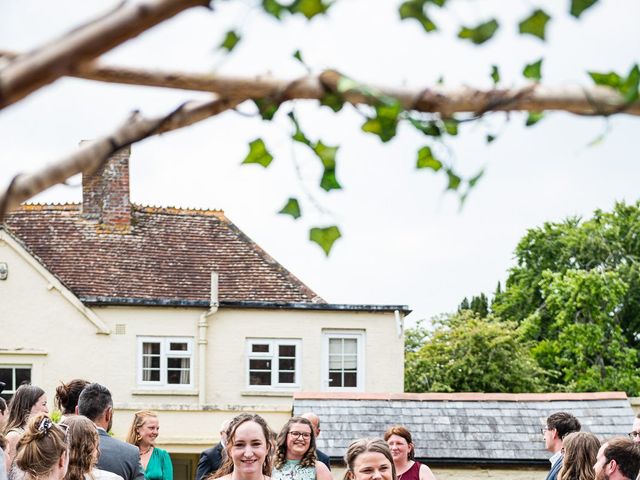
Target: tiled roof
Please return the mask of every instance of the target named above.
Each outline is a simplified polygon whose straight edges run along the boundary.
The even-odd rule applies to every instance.
[[[319,448],[332,457],[341,458],[351,441],[363,437],[381,437],[389,426],[403,424],[411,431],[416,449],[416,456],[428,464],[545,464],[551,454],[545,450],[543,438],[540,431],[549,415],[558,411],[569,411],[581,421],[583,431],[595,433],[601,439],[627,434],[633,421],[634,413],[625,394],[620,392],[557,394],[323,394],[295,393],[293,413],[297,415],[312,411],[321,418],[321,434],[318,441]]]
[[[25,205],[7,216],[6,224],[13,235],[76,295],[82,299],[91,298],[151,299],[162,302],[181,301],[210,302],[210,277],[212,270],[219,273],[219,301],[238,302],[244,301],[290,303],[325,302],[314,292],[265,252],[226,218],[222,211],[143,207],[133,205],[131,227],[107,229],[102,225],[83,219],[80,215],[80,206],[76,204],[58,205]]]

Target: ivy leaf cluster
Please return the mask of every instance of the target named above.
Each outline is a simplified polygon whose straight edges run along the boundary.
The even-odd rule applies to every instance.
[[[595,84],[610,87],[618,91],[623,96],[625,103],[631,103],[635,101],[639,98],[640,75],[640,69],[637,64],[634,64],[626,77],[622,76],[615,72],[602,73],[594,72],[588,72]]]

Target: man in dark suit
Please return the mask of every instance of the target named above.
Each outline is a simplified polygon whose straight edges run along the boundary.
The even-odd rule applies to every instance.
[[[213,473],[219,469],[223,462],[226,456],[225,452],[226,438],[226,431],[231,421],[226,421],[222,423],[220,433],[220,442],[213,447],[202,452],[198,463],[196,475],[196,480],[203,480],[203,478]]]
[[[545,448],[554,455],[550,458],[551,469],[545,480],[556,480],[563,463],[563,455],[562,450],[563,444],[563,440],[569,433],[581,431],[581,425],[577,418],[571,414],[566,412],[556,412],[548,417],[546,421],[546,425],[542,430],[545,441]]]
[[[320,419],[316,414],[312,412],[308,412],[300,416],[306,419],[311,422],[316,440],[316,446],[317,444],[317,440],[320,433]],[[318,460],[323,463],[331,470],[330,461],[330,457],[316,448],[316,455]]]
[[[90,419],[96,425],[99,435],[99,445],[100,455],[97,468],[118,474],[125,480],[144,480],[144,475],[140,461],[139,448],[111,437],[107,432],[111,429],[113,417],[113,405],[111,392],[105,387],[95,382],[86,386],[80,394],[77,409],[77,413]]]

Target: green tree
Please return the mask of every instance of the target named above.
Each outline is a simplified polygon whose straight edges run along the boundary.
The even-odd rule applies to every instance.
[[[472,296],[471,301],[470,301],[465,297],[458,307],[458,312],[461,312],[465,310],[469,310],[477,314],[481,317],[486,317],[489,312],[489,301],[487,297],[483,292],[479,296]]]
[[[413,331],[407,333],[412,338],[426,333],[424,345],[417,351],[406,351],[405,360],[405,391],[412,392],[436,391],[440,392],[463,391],[498,392],[534,392],[543,390],[546,385],[546,374],[534,361],[530,353],[530,344],[522,340],[521,333],[515,322],[504,322],[492,317],[482,318],[470,310],[465,310],[456,314],[442,317],[436,320],[436,329],[427,333],[423,326],[418,325],[419,334]]]

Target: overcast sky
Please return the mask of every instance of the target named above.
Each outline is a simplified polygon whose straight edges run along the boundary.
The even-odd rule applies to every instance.
[[[594,209],[611,209],[615,201],[635,202],[640,197],[640,119],[623,115],[606,121],[553,112],[533,128],[524,129],[524,114],[498,114],[461,128],[461,135],[436,151],[449,157],[459,171],[470,176],[485,167],[485,174],[461,210],[456,196],[445,192],[445,177],[415,170],[416,150],[427,143],[425,138],[405,127],[389,145],[359,131],[363,117],[350,107],[337,116],[311,103],[299,102],[293,107],[308,137],[339,146],[337,175],[345,190],[326,193],[317,187],[321,173],[319,162],[300,144],[292,145],[286,105],[271,124],[232,111],[185,129],[133,145],[131,168],[131,198],[138,204],[220,209],[262,247],[330,303],[403,304],[413,309],[412,321],[455,310],[462,297],[492,292],[513,264],[513,250],[527,229],[572,215],[589,216]],[[590,85],[586,70],[627,72],[638,61],[640,1],[602,0],[578,21],[567,15],[569,1],[450,1],[453,7],[434,13],[442,32],[427,36],[416,22],[399,22],[396,0],[338,0],[328,16],[308,22],[294,17],[280,23],[264,16],[247,1],[219,2],[214,12],[198,8],[182,14],[109,53],[104,61],[128,66],[255,75],[268,73],[290,79],[306,74],[304,68],[290,56],[298,48],[314,72],[333,67],[356,79],[381,85],[427,87],[443,77],[447,85],[490,86],[490,65],[499,65],[504,86],[523,85],[522,66],[543,56],[544,83]],[[166,113],[188,99],[207,97],[193,92],[105,84],[73,79],[62,79],[0,113],[0,186],[4,187],[16,173],[32,171],[75,150],[79,141],[111,132],[135,108],[147,115]],[[35,48],[118,3],[111,1],[0,0],[0,48],[21,51]],[[454,39],[460,24],[472,25],[496,15],[502,26],[494,40],[479,48]],[[517,22],[541,5],[554,17],[547,29],[548,42],[516,35]],[[309,226],[339,224],[343,234],[329,258],[307,239]],[[240,165],[250,140],[262,137],[276,158],[269,169]],[[40,202],[81,201],[80,179],[73,178],[70,186],[54,188],[34,199]],[[236,52],[227,58],[215,49],[226,31],[236,25],[244,37]],[[291,195],[301,198],[304,217],[296,221],[276,213]],[[610,132],[597,146],[586,146],[606,130]],[[490,146],[483,141],[487,133],[499,135]],[[324,208],[321,212],[308,199],[309,193]],[[240,110],[253,114],[253,107],[245,104]]]

